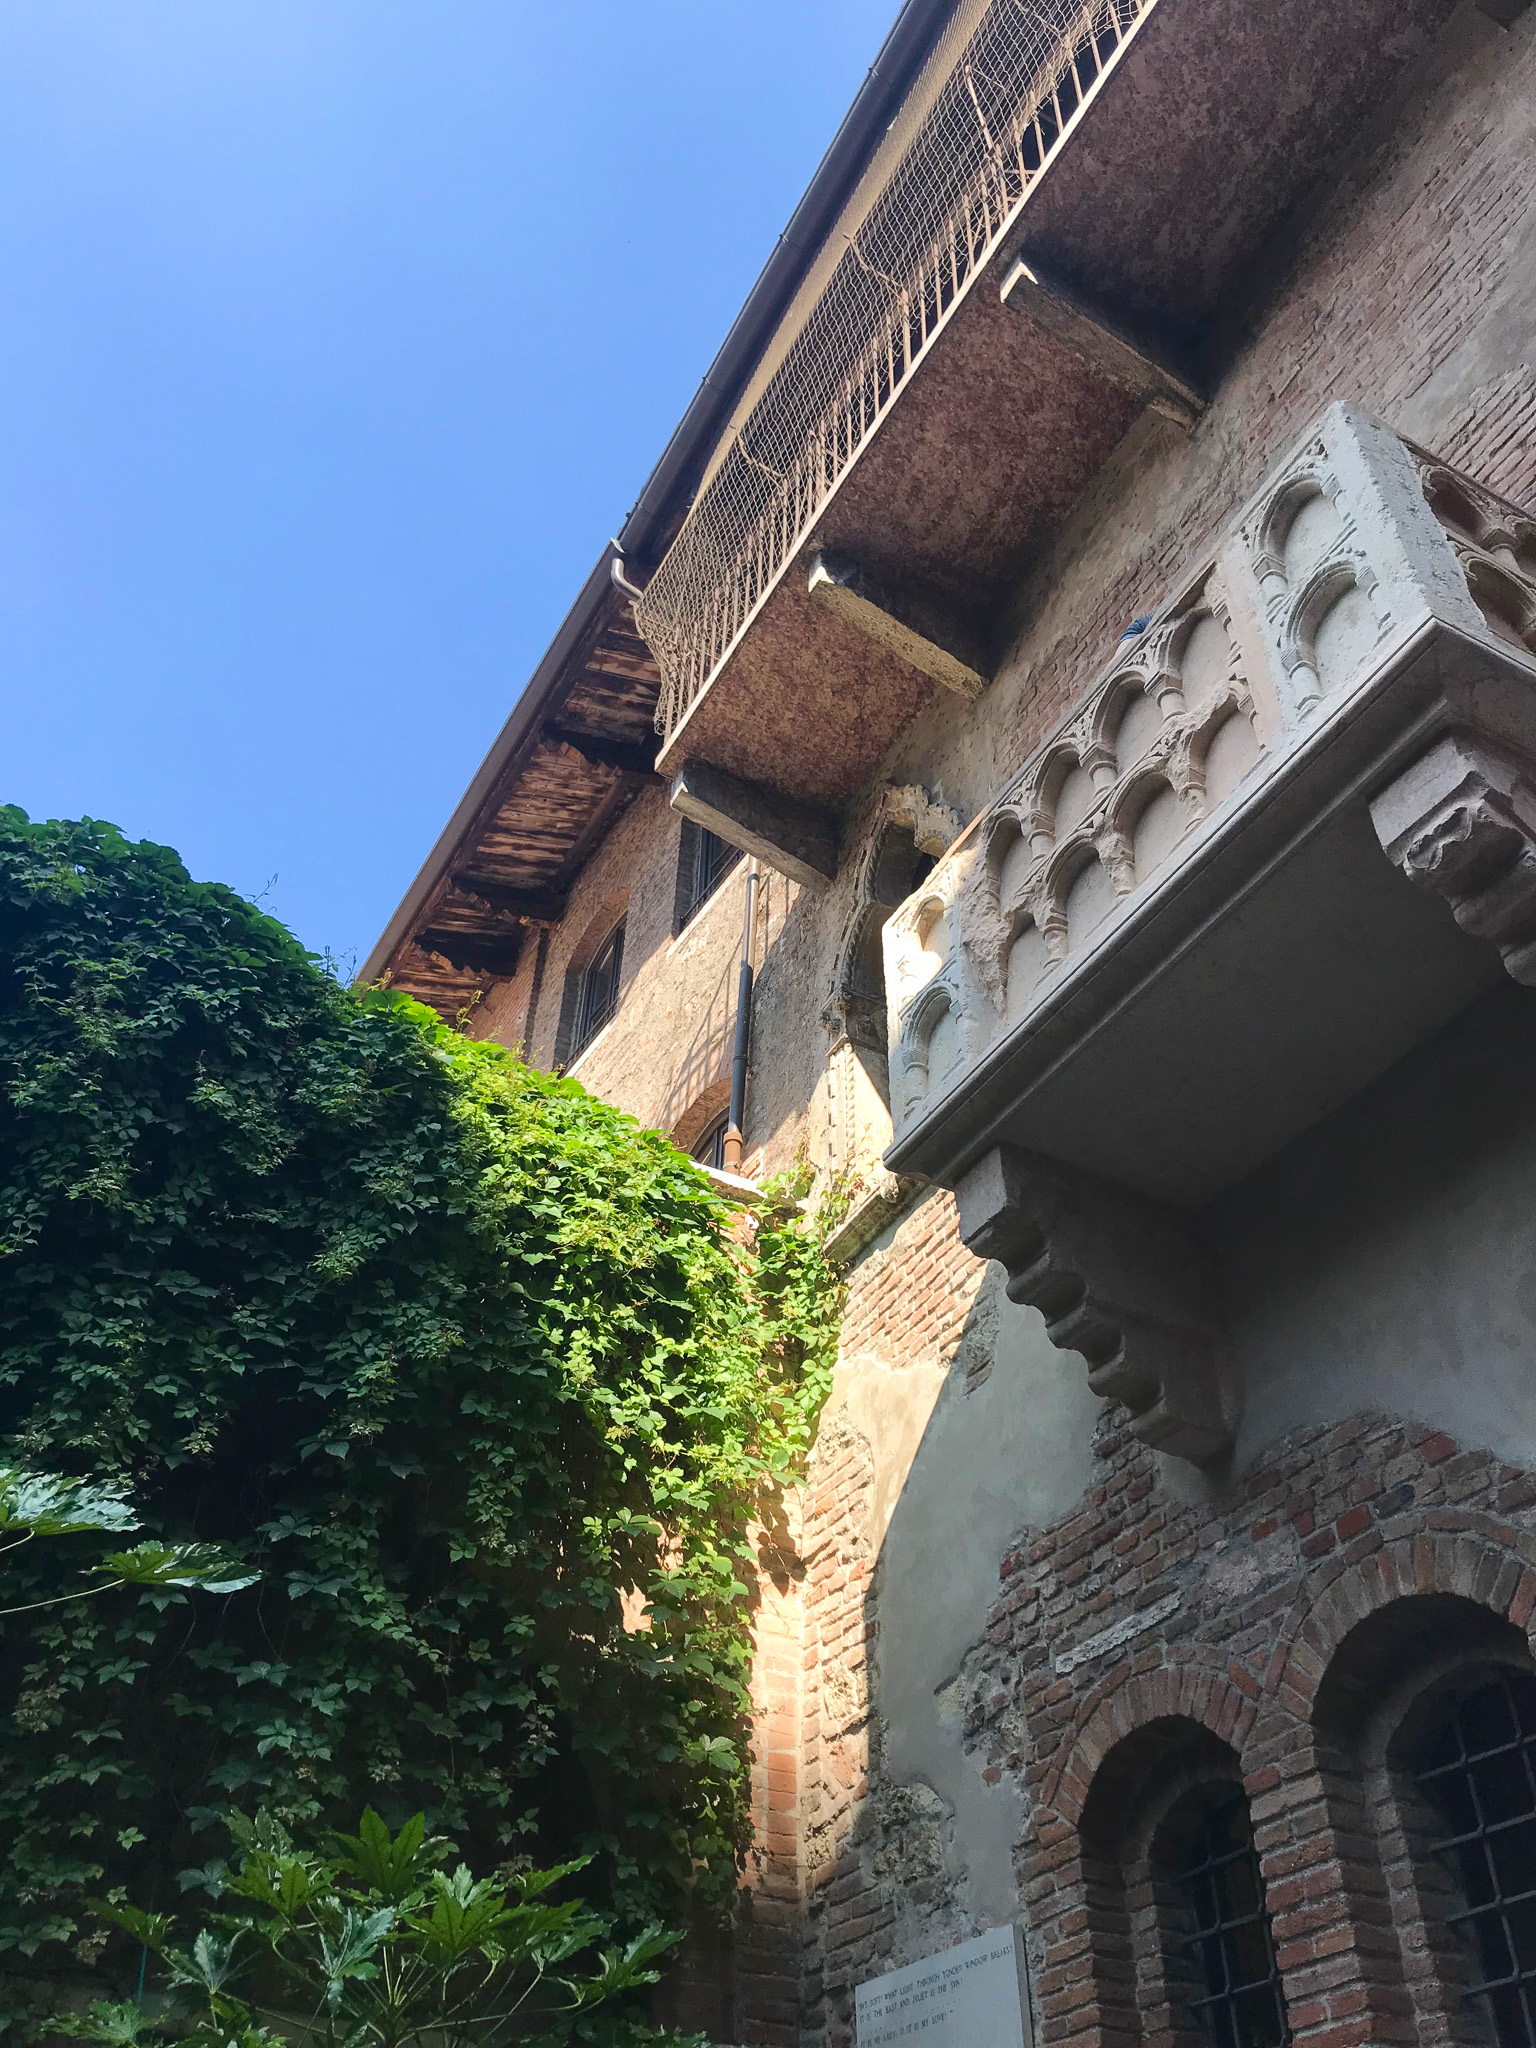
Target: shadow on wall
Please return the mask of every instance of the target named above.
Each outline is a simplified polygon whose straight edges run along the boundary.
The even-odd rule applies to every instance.
[[[713,1114],[728,1101],[730,1068],[733,1048],[738,960],[733,958],[723,965],[702,1013],[697,1019],[688,1042],[674,1062],[659,1120],[682,1148],[691,1150],[694,1139]]]
[[[985,1752],[967,1750],[1000,1562],[1020,1532],[1059,1525],[1095,1480],[1096,1401],[1078,1357],[1051,1347],[1038,1314],[1007,1302],[999,1267],[989,1267],[948,1370],[932,1363],[932,1335],[880,1356],[863,1347],[841,1364],[826,1426],[842,1520],[833,1535],[839,1574],[862,1585],[860,1609],[822,1624],[824,1782],[833,1786],[813,1848],[818,1859],[855,1851],[886,1910],[876,1961],[851,1965],[852,1976],[872,1975],[1016,1916],[1013,1852],[1025,1820],[1017,1793],[989,1756],[1028,1747],[1025,1727],[992,1722]],[[1291,1433],[1372,1409],[1413,1419],[1525,1467],[1536,1464],[1536,1257],[1528,1222],[1536,1206],[1536,992],[1508,985],[1492,993],[1225,1198],[1201,1222],[1227,1307],[1234,1357],[1248,1392],[1233,1468],[1207,1477],[1178,1460],[1159,1460],[1166,1501],[1225,1512],[1234,1479]],[[922,1202],[871,1250],[920,1268]],[[869,1791],[852,1795],[867,1735]],[[856,1689],[861,1648],[868,1661],[868,1702]]]
[[[1017,1792],[1006,1780],[984,1780],[985,1757],[967,1753],[966,1732],[972,1689],[967,1664],[997,1595],[1000,1561],[1021,1528],[1050,1524],[1070,1512],[1093,1477],[1092,1436],[1100,1405],[1087,1389],[1079,1360],[1050,1346],[1039,1316],[1006,1300],[1002,1268],[989,1265],[948,1370],[854,1358],[843,1374],[836,1427],[864,1448],[868,1474],[867,1537],[873,1569],[863,1600],[862,1633],[868,1664],[869,1798],[853,1822],[853,1845],[896,1908],[888,1968],[1017,1916],[1013,1856],[1024,1818]],[[857,1702],[830,1699],[822,1717],[856,1726]]]
[[[1299,1425],[1371,1408],[1418,1417],[1523,1466],[1536,1464],[1536,1385],[1529,1366],[1536,1344],[1536,1248],[1529,1226],[1536,1200],[1536,992],[1508,982],[1480,1000],[1328,1120],[1295,1141],[1201,1219],[1225,1300],[1232,1343],[1246,1387],[1234,1469],[1240,1471],[1268,1444]]]

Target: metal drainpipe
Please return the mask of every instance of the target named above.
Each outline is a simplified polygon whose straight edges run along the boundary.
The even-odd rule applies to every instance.
[[[739,971],[729,1115],[723,1148],[724,1170],[738,1174],[741,1169],[753,992],[752,944],[755,909],[759,876],[757,860],[752,858],[747,867],[742,952]]]

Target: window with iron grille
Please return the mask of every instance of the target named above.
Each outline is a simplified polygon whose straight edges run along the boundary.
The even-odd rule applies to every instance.
[[[1182,1904],[1178,1933],[1180,1974],[1190,1987],[1187,2008],[1219,2048],[1286,2048],[1290,2034],[1246,1798],[1239,1786],[1216,1784],[1199,1788],[1167,1856],[1166,1870]]]
[[[1536,1754],[1536,1677],[1506,1669],[1449,1704],[1431,1739],[1420,1748],[1412,1776],[1447,1831],[1433,1844],[1457,1883],[1461,1900],[1450,1921],[1464,1930],[1475,1971],[1465,1996],[1482,2002],[1499,2048],[1536,2048]]]
[[[741,857],[740,849],[726,843],[716,835],[686,819],[682,827],[673,929],[679,932],[710,898]]]
[[[618,1005],[625,924],[621,921],[602,944],[583,973],[580,989],[574,1035],[570,1057],[577,1056],[612,1018]]]
[[[692,1157],[697,1161],[716,1170],[723,1170],[725,1162],[724,1146],[729,1119],[727,1112],[721,1112],[695,1142],[692,1149]]]

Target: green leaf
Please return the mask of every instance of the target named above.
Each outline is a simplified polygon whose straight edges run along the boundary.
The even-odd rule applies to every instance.
[[[133,2048],[133,2044],[166,2031],[164,2022],[149,2018],[134,2002],[113,2003],[94,1999],[84,2014],[67,2012],[51,2014],[44,2024],[51,2031],[79,2039],[107,2044],[109,2048]]]
[[[139,1519],[121,1490],[94,1483],[11,1467],[0,1467],[0,1529],[25,1529],[38,1536],[54,1536],[91,1531],[129,1531],[139,1526]]]
[[[237,1873],[224,1879],[224,1889],[233,1895],[248,1898],[269,1909],[290,1926],[296,1924],[304,1910],[315,1897],[329,1895],[333,1867],[316,1859],[295,1854],[277,1855],[260,1850],[246,1859]]]
[[[319,1939],[319,1949],[325,1980],[325,2001],[332,2013],[339,2008],[347,1980],[370,1979],[377,1974],[373,1956],[395,1923],[394,1909],[384,1908],[364,1916],[350,1907],[343,1913],[340,1927],[334,1936],[322,1932]]]
[[[142,1587],[199,1587],[212,1593],[230,1593],[257,1583],[260,1575],[244,1570],[218,1546],[204,1543],[173,1545],[145,1542],[126,1552],[109,1553],[92,1570]]]
[[[377,1894],[397,1905],[414,1891],[431,1864],[427,1845],[425,1816],[420,1812],[405,1822],[395,1837],[371,1806],[364,1810],[357,1836],[338,1835],[335,1840],[344,1857],[344,1866],[366,1890]]]
[[[121,1928],[143,1947],[157,1953],[163,1948],[175,1925],[174,1919],[168,1915],[148,1913],[128,1903],[93,1899],[87,1902],[89,1909],[96,1918]]]
[[[164,1948],[161,1952],[174,1982],[213,1997],[220,1993],[233,1975],[238,1935],[225,1941],[206,1928],[198,1932],[188,1953]]]

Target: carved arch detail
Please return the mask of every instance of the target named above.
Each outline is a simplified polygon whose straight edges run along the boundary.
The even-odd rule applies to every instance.
[[[853,872],[853,900],[839,940],[831,987],[821,1021],[828,1030],[881,1053],[886,1049],[886,1004],[879,958],[879,932],[893,909],[907,897],[917,880],[910,871],[887,875],[886,868],[901,867],[899,849],[892,847],[892,828],[909,833],[916,853],[930,863],[947,851],[962,827],[957,814],[917,785],[887,787],[883,792],[869,824]]]

